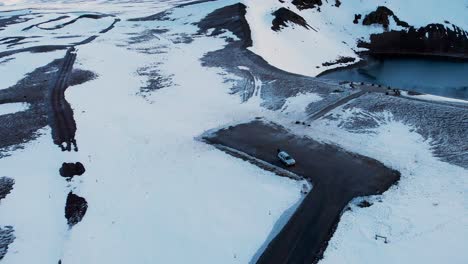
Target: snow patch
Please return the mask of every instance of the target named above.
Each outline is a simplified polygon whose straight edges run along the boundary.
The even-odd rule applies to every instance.
[[[8,103],[4,104],[0,104],[0,116],[4,115],[13,114],[19,112],[25,111],[29,109],[30,105],[27,103]]]

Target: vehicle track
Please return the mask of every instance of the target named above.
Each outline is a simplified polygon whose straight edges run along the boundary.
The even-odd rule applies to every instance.
[[[57,77],[50,90],[50,106],[49,120],[52,131],[53,140],[55,144],[61,147],[62,151],[71,151],[73,146],[75,151],[78,150],[75,138],[76,128],[76,124],[73,116],[73,112],[70,105],[65,98],[65,91],[69,85],[69,81],[70,77],[76,57],[75,48],[69,48],[63,60],[62,66],[59,71]]]

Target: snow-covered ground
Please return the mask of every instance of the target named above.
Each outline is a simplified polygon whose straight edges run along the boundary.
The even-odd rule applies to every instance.
[[[51,143],[50,130],[44,129],[42,137],[6,158],[0,159],[2,173],[16,180],[14,191],[2,201],[0,209],[2,214],[1,225],[13,225],[16,237],[2,263],[55,263],[60,259],[65,263],[247,263],[269,237],[281,215],[301,199],[300,189],[303,183],[277,176],[231,156],[195,139],[206,130],[229,123],[239,123],[261,114],[264,110],[257,104],[242,104],[239,97],[230,95],[231,83],[225,83],[220,70],[201,67],[200,59],[206,52],[222,48],[226,40],[201,37],[190,43],[171,43],[164,54],[141,54],[124,45],[130,33],[136,34],[154,26],[156,22],[148,22],[144,25],[132,22],[122,22],[117,28],[92,43],[78,47],[76,67],[94,71],[99,77],[92,81],[68,89],[65,96],[74,109],[74,117],[78,127],[76,139],[80,150],[76,153],[62,153]],[[138,94],[147,79],[137,74],[139,68],[163,61],[159,68],[163,75],[172,75],[172,85],[143,97]],[[64,215],[66,194],[70,190],[88,201],[88,210],[83,220],[68,232]],[[85,174],[69,183],[59,176],[58,170],[62,162],[82,162],[86,168]],[[193,10],[197,20],[224,3],[212,2]],[[196,33],[198,28],[183,21],[173,27],[174,32]],[[141,48],[146,44],[150,48],[161,43],[151,42],[134,47]],[[18,165],[27,160],[32,161],[29,167]],[[188,14],[175,12],[174,16],[184,17]],[[166,44],[172,40],[160,40]]]
[[[468,0],[456,0],[444,2],[442,9],[440,1],[434,0],[417,1],[389,0],[384,3],[372,0],[350,1],[342,1],[339,7],[335,7],[335,1],[324,1],[318,12],[317,8],[300,10],[289,1],[242,0],[244,4],[248,6],[247,13],[247,19],[252,31],[253,46],[251,50],[262,57],[271,64],[286,71],[311,76],[315,76],[327,70],[348,65],[351,63],[342,63],[323,67],[322,63],[334,62],[341,57],[355,58],[354,63],[360,60],[356,52],[364,50],[357,47],[357,40],[363,40],[368,41],[371,34],[384,32],[383,27],[379,25],[367,26],[353,23],[355,13],[364,15],[376,10],[379,5],[384,5],[389,8],[402,20],[416,27],[420,27],[432,23],[443,23],[447,21],[468,30],[468,21],[465,14],[468,10]],[[271,30],[273,17],[272,13],[281,7],[285,7],[303,17],[313,29],[307,29],[301,26],[292,24],[278,32]],[[403,28],[396,25],[394,20],[390,19],[389,29],[401,30]]]
[[[468,255],[464,249],[468,232],[468,170],[441,161],[433,156],[429,140],[424,140],[422,136],[415,132],[415,128],[396,121],[388,112],[374,113],[365,113],[358,108],[348,109],[340,107],[330,113],[333,118],[321,119],[313,122],[311,127],[295,126],[293,130],[297,134],[311,137],[326,143],[336,144],[350,151],[377,159],[386,165],[401,172],[401,179],[398,184],[382,195],[367,198],[373,205],[367,208],[361,208],[357,205],[363,198],[356,199],[350,206],[351,210],[345,211],[320,263],[332,264],[337,263],[439,263],[444,262],[462,264],[468,260]],[[360,114],[366,114],[374,117],[379,123],[378,128],[355,132],[348,131],[339,125]],[[276,115],[269,117],[285,125],[290,124],[291,119]],[[383,237],[376,240],[376,235],[385,237],[388,243],[384,243]]]

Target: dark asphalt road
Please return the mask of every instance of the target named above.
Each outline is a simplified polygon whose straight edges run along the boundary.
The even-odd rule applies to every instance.
[[[287,169],[295,173],[311,180],[314,185],[313,189],[308,195],[284,228],[270,244],[257,262],[263,264],[308,263],[315,263],[321,258],[329,240],[332,235],[344,209],[351,200],[356,197],[381,194],[399,180],[400,174],[396,171],[389,169],[379,162],[369,158],[347,152],[335,146],[320,143],[310,139],[293,135],[280,126],[265,123],[261,121],[256,121],[244,124],[218,131],[212,136],[204,138],[209,143],[230,147],[277,166],[282,166],[276,156],[276,149],[280,148],[285,150],[296,159],[297,165]]]

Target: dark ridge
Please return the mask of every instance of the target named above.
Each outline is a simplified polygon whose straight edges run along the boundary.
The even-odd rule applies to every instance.
[[[341,2],[340,0],[335,0],[335,5],[336,7],[340,7],[342,3]]]
[[[73,48],[75,46],[77,46],[84,45],[89,43],[93,41],[99,36],[96,35],[94,35],[89,37],[84,40],[78,42],[72,43]]]
[[[103,34],[106,33],[114,28],[117,23],[121,21],[121,19],[120,18],[116,18],[115,20],[114,18],[114,21],[109,27],[105,29],[100,31],[99,33]]]
[[[70,17],[67,15],[64,16],[61,16],[53,19],[47,20],[47,21],[32,25],[29,26],[23,29],[22,31],[26,31],[32,29],[32,28],[40,26],[40,25],[48,23],[57,21],[65,19]]]
[[[330,66],[338,64],[349,63],[351,63],[355,61],[356,59],[352,57],[341,57],[336,60],[337,61],[332,62],[328,62],[322,63],[322,66]]]
[[[418,29],[411,27],[407,30],[384,32],[380,34],[374,34],[370,36],[370,43],[360,42],[357,46],[369,49],[369,54],[400,54],[408,56],[415,55],[453,57],[468,58],[468,32],[454,25],[450,28],[440,24],[431,24]]]
[[[15,240],[14,231],[13,227],[11,226],[5,226],[4,228],[0,227],[0,261],[3,259],[6,254],[8,250],[8,246]]]
[[[239,3],[233,5],[227,6],[216,10],[209,14],[199,22],[196,24],[200,28],[198,34],[206,34],[209,29],[214,29],[210,36],[216,36],[221,34],[225,32],[225,30],[229,30],[240,39],[244,42],[243,47],[248,47],[252,46],[251,31],[248,23],[245,18],[246,10],[246,5]]]
[[[405,27],[409,27],[409,24],[405,22],[400,20],[394,13],[393,11],[388,8],[384,6],[380,6],[376,9],[377,10],[372,12],[367,15],[366,16],[363,21],[363,25],[367,25],[378,24],[383,25],[384,28],[387,29],[390,23],[389,17],[393,17],[393,18],[398,26]]]
[[[13,179],[6,177],[1,177],[0,180],[0,201],[6,197],[11,191],[13,188],[15,182]]]
[[[8,45],[15,44],[27,38],[25,37],[22,36],[18,37],[7,37],[0,39],[0,44],[4,45]]]
[[[80,176],[84,174],[86,170],[82,163],[78,162],[74,163],[63,163],[61,168],[60,168],[59,172],[62,177],[68,178],[72,178],[75,176]]]
[[[62,24],[60,24],[54,27],[50,28],[44,28],[40,27],[40,24],[35,26],[43,30],[53,30],[60,29],[66,26],[74,23],[81,19],[85,18],[90,19],[95,19],[95,20],[99,19],[110,16],[106,14],[83,14],[85,15],[81,15],[74,19]],[[27,30],[26,28],[25,30]]]
[[[293,4],[300,10],[307,9],[311,9],[317,7],[319,8],[322,4],[322,0],[293,0],[292,3]]]
[[[85,199],[70,192],[67,197],[65,209],[65,217],[70,228],[72,227],[81,221],[85,215],[88,207],[88,205]]]
[[[275,17],[272,22],[273,25],[272,25],[271,29],[275,31],[279,31],[283,28],[288,27],[287,23],[290,22],[301,26],[307,29],[311,28],[303,17],[286,8],[282,7],[271,14]]]

